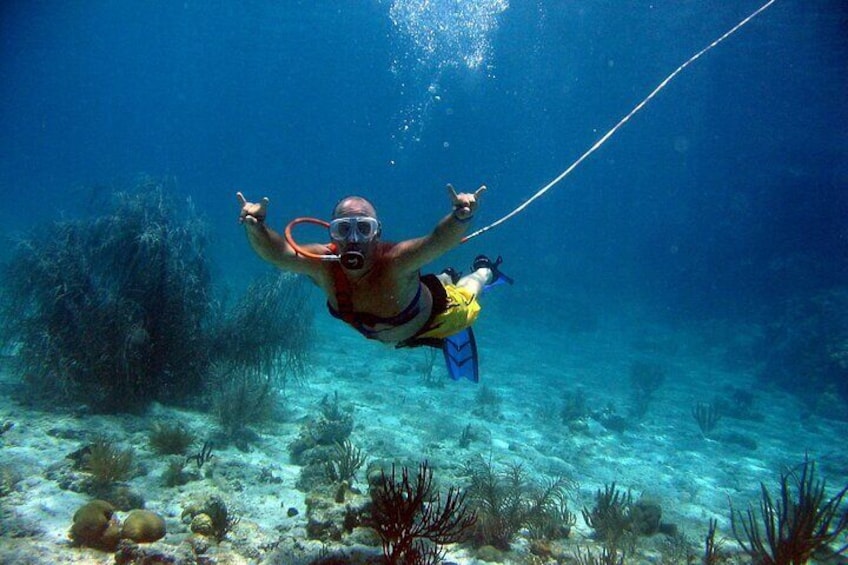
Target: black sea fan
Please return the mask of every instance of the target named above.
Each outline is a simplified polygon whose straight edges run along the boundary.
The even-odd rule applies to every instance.
[[[815,551],[832,543],[848,530],[848,509],[840,507],[848,489],[848,484],[827,500],[825,493],[825,482],[816,478],[815,463],[806,457],[799,471],[785,471],[780,478],[780,499],[775,501],[764,484],[760,486],[762,495],[759,515],[750,507],[744,515],[731,510],[732,529],[737,540],[747,554],[763,565],[799,565],[807,563]],[[841,554],[848,550],[848,545],[844,545],[834,553]]]
[[[433,487],[433,472],[425,460],[420,465],[413,481],[407,468],[403,466],[399,480],[393,465],[390,477],[381,472],[380,476],[371,486],[373,526],[382,541],[383,551],[389,563],[422,565],[439,563],[443,553],[442,546],[460,541],[476,521],[476,515],[468,511],[465,505],[465,494],[453,487],[449,489],[443,500]]]

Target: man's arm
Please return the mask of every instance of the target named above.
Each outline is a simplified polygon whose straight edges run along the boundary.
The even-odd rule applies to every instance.
[[[453,205],[453,210],[440,221],[431,233],[423,237],[405,241],[396,244],[390,253],[395,266],[399,270],[408,272],[417,270],[441,256],[460,244],[462,239],[479,204],[479,200],[486,187],[482,186],[473,193],[457,193],[450,183],[447,188]]]
[[[237,197],[241,206],[239,221],[245,226],[245,231],[251,246],[261,258],[284,270],[315,276],[319,270],[319,264],[298,255],[281,235],[267,226],[265,222],[269,200],[264,197],[260,203],[247,202],[242,193],[238,192]],[[325,251],[323,246],[314,244],[306,246],[308,251],[319,254]]]

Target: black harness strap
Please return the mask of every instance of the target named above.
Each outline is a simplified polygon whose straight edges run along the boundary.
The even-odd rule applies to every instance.
[[[418,336],[432,329],[435,318],[447,310],[448,304],[448,296],[443,284],[435,274],[428,274],[420,277],[421,283],[429,288],[432,298],[432,307],[430,316],[422,328],[413,336],[399,343],[394,347],[399,348],[427,346],[441,349],[444,341],[442,338],[422,338]]]
[[[346,322],[369,339],[374,338],[375,332],[368,328],[380,324],[392,326],[401,326],[419,315],[422,286],[427,286],[433,296],[433,309],[425,327],[432,321],[434,315],[444,311],[447,298],[443,287],[438,279],[433,275],[428,275],[421,277],[417,292],[414,298],[404,310],[393,316],[385,318],[365,312],[356,312],[353,306],[351,286],[340,264],[336,263],[331,266],[333,278],[334,292],[337,305],[335,309],[328,300],[327,306],[331,315]]]

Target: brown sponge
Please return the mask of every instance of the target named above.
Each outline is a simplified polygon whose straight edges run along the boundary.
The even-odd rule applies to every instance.
[[[150,511],[137,509],[130,512],[124,522],[121,537],[129,539],[137,543],[147,543],[157,541],[166,535],[166,525],[164,519],[156,513]]]
[[[75,544],[91,547],[108,551],[113,551],[117,546],[120,536],[120,523],[114,515],[114,509],[110,503],[102,500],[94,500],[79,508],[74,515],[73,522],[69,535]]]

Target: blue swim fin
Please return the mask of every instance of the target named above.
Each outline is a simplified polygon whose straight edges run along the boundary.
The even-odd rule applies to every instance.
[[[466,378],[474,382],[479,382],[479,368],[476,341],[472,330],[470,327],[444,339],[442,349],[449,374],[454,381]]]

